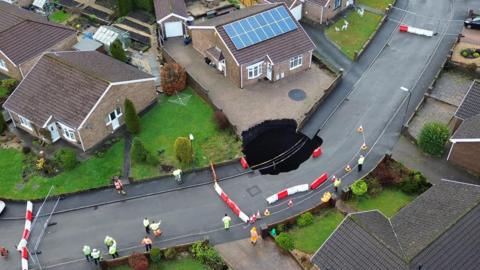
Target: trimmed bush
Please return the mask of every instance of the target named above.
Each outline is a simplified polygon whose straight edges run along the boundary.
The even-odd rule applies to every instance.
[[[276,228],[277,233],[285,232],[285,224],[281,223],[277,225]]]
[[[195,243],[194,243],[191,248],[191,252],[194,258],[202,263],[207,265],[215,269],[223,268],[224,263],[222,259],[216,250],[204,242],[199,241]]]
[[[297,219],[297,225],[301,227],[305,227],[309,225],[313,224],[314,220],[312,213],[308,212],[301,214]]]
[[[127,57],[122,45],[122,43],[117,38],[110,46],[109,51],[111,56],[120,61],[125,62],[127,61]]]
[[[444,148],[447,141],[450,135],[450,130],[445,124],[437,122],[432,122],[424,125],[420,132],[418,140],[418,144],[422,151],[431,155],[436,156],[441,156],[444,152]]]
[[[189,164],[192,162],[193,158],[193,151],[191,143],[189,139],[185,137],[178,137],[175,142],[174,145],[175,153],[177,158],[181,163],[185,164]]]
[[[275,236],[275,240],[279,247],[286,251],[290,251],[294,249],[294,241],[292,237],[288,234],[284,232],[281,232],[276,238]]]
[[[167,63],[162,67],[160,75],[161,77],[161,85],[164,92],[167,96],[170,96],[185,89],[186,87],[187,75],[185,69],[177,63]]]
[[[63,148],[61,149],[60,149],[55,153],[54,158],[55,163],[65,170],[70,170],[74,168],[78,163],[77,158],[77,152],[72,149],[67,148]]]
[[[367,192],[368,188],[367,183],[362,179],[356,181],[351,185],[351,189],[354,195],[355,194],[357,196],[361,196],[365,194]]]
[[[412,172],[403,182],[401,185],[401,190],[407,194],[418,194],[422,193],[428,189],[431,185],[431,184],[426,181],[426,177],[420,172]]]
[[[2,134],[7,130],[8,126],[5,120],[2,112],[0,110],[0,134]]]
[[[168,248],[164,251],[164,255],[167,260],[171,260],[176,258],[177,252],[175,248]]]
[[[140,253],[135,252],[131,254],[128,259],[128,264],[132,269],[137,270],[148,270],[149,266],[149,262],[146,256],[145,255]]]
[[[131,11],[134,9],[134,5],[133,0],[118,0],[118,5],[119,15],[121,16],[125,16]]]
[[[131,156],[133,161],[135,162],[142,163],[146,161],[148,153],[148,151],[143,144],[143,142],[138,138],[134,138],[132,143]]]
[[[132,101],[128,99],[125,99],[124,105],[125,115],[125,123],[129,132],[133,134],[139,134],[140,130],[140,119],[134,105]]]
[[[217,125],[217,126],[220,130],[224,130],[228,128],[229,126],[229,122],[225,114],[221,111],[215,111],[213,117],[214,121]]]
[[[382,192],[383,188],[380,182],[377,178],[374,178],[367,181],[368,190],[368,194],[372,196],[375,196]]]
[[[152,262],[157,264],[161,262],[162,260],[162,253],[160,249],[156,247],[153,247],[150,252],[150,258]]]

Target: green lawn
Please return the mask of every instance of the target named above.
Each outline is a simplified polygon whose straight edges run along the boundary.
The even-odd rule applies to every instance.
[[[0,99],[2,98],[6,98],[9,93],[8,89],[2,86],[0,86]]]
[[[74,192],[107,185],[111,183],[111,177],[120,173],[122,168],[124,143],[122,139],[116,143],[109,149],[105,153],[104,157],[93,157],[83,162],[70,171],[64,172],[52,178],[46,178],[36,175],[29,178],[28,182],[24,183],[21,176],[24,163],[24,155],[17,150],[9,149],[0,149],[0,184],[0,198],[11,199],[35,199],[44,197],[48,192],[51,185],[55,185],[54,194],[61,194]]]
[[[380,210],[382,213],[388,217],[391,217],[403,207],[411,202],[417,196],[406,194],[400,190],[391,188],[393,189],[384,189],[381,193],[374,197],[367,197],[369,196],[359,198],[355,197],[347,202],[351,207],[355,208],[359,211],[364,211],[376,209]]]
[[[368,12],[365,12],[363,18],[355,11],[348,12],[346,20],[349,22],[348,30],[336,32],[335,27],[341,29],[345,19],[341,18],[334,24],[328,27],[325,31],[326,34],[329,39],[340,47],[342,52],[352,59],[354,58],[354,51],[360,51],[363,46],[374,31],[381,20],[382,16]]]
[[[195,153],[195,167],[203,167],[208,165],[210,161],[217,162],[228,160],[233,158],[239,155],[241,150],[241,143],[232,132],[219,131],[212,119],[213,115],[213,109],[206,103],[191,89],[187,88],[183,93],[191,95],[186,106],[171,102],[179,98],[175,96],[169,97],[162,97],[154,108],[145,114],[141,119],[141,131],[139,137],[146,147],[155,154],[161,149],[165,150],[161,157],[161,163],[176,167],[180,167],[180,163],[176,160],[173,146],[176,138],[180,136],[188,137],[191,132],[194,135],[193,146]],[[161,175],[159,167],[152,166],[144,164],[138,164],[132,163],[132,170],[131,174],[135,179],[139,179]],[[184,167],[182,169],[186,169],[190,166]]]
[[[62,10],[57,10],[49,16],[49,20],[58,23],[62,23],[66,21],[70,18],[71,14],[66,12]]]
[[[394,0],[357,0],[356,3],[358,5],[363,5],[367,6],[381,10],[385,10],[388,6],[389,4],[393,4]]]
[[[159,264],[150,264],[149,270],[206,270],[210,269],[199,262],[190,257],[180,259],[172,260],[164,260]],[[110,268],[110,269],[115,270],[129,270],[133,269],[128,266],[119,266],[114,268]]]
[[[314,216],[314,224],[302,228],[297,226],[293,229],[288,231],[288,232],[293,238],[295,242],[295,249],[308,253],[313,254],[319,248],[335,229],[344,217],[341,213],[334,209],[327,209],[322,215]]]

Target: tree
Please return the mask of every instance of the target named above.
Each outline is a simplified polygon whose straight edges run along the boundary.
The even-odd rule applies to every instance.
[[[134,4],[133,0],[118,0],[118,5],[119,15],[121,16],[125,16],[131,11],[134,9]]]
[[[125,121],[127,128],[128,131],[133,134],[139,134],[140,130],[140,119],[137,113],[134,105],[131,100],[127,99],[126,99],[124,103],[125,117]]]
[[[182,163],[185,164],[189,164],[192,162],[193,158],[193,151],[191,143],[189,139],[185,137],[178,137],[174,143],[174,147],[177,159]]]
[[[418,140],[418,144],[422,151],[431,155],[437,156],[441,156],[444,151],[444,147],[450,135],[450,130],[445,124],[437,122],[431,122],[424,125],[420,132]]]
[[[368,188],[367,183],[362,179],[355,181],[351,186],[352,191],[354,195],[360,196],[364,195],[367,192]]]
[[[122,62],[126,62],[127,61],[127,57],[122,45],[121,41],[117,39],[110,45],[110,55],[116,59],[122,61]]]
[[[145,147],[142,142],[139,138],[134,138],[132,143],[131,156],[134,162],[141,163],[145,162],[147,158],[147,154],[148,150]]]
[[[151,13],[153,12],[154,8],[153,0],[135,0],[135,6],[139,9],[141,9]]]
[[[166,63],[161,70],[161,84],[162,88],[166,95],[170,96],[178,92],[183,90],[186,86],[187,77],[185,69],[177,63]]]
[[[0,112],[0,134],[2,134],[7,130],[7,126],[8,127],[3,115],[4,114]]]

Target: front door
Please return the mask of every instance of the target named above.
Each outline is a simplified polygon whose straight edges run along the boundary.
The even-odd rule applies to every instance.
[[[60,135],[57,128],[56,123],[52,123],[47,127],[51,135],[51,137],[52,143],[57,141],[60,137]]]
[[[272,66],[270,62],[267,62],[267,68],[266,77],[270,80],[272,80]]]
[[[112,129],[115,130],[120,127],[120,123],[119,119],[122,114],[120,108],[121,107],[117,107],[114,111],[109,114],[110,125],[111,124],[112,125]]]

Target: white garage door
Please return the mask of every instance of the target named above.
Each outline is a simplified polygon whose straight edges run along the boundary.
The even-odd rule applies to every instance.
[[[167,38],[172,37],[183,36],[183,29],[182,22],[178,21],[179,22],[169,22],[165,23],[165,28],[166,36]]]
[[[294,17],[297,21],[301,19],[302,17],[302,4],[301,4],[297,6],[292,9],[291,8],[291,12]]]

